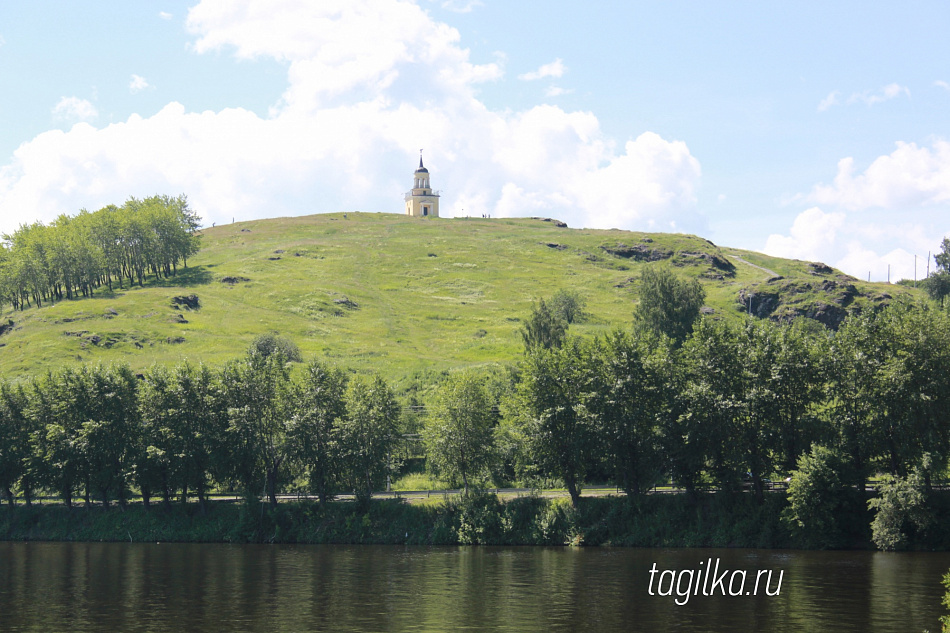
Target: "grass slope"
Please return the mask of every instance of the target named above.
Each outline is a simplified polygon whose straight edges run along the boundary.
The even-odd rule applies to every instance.
[[[95,297],[22,312],[3,311],[0,325],[12,319],[15,325],[0,336],[0,378],[40,374],[67,362],[127,362],[137,371],[155,363],[173,363],[186,359],[216,364],[242,354],[256,335],[272,330],[296,340],[305,356],[317,356],[360,371],[374,370],[391,379],[451,368],[513,361],[521,354],[520,320],[529,313],[532,302],[561,288],[574,289],[586,298],[590,319],[571,328],[577,334],[598,334],[630,323],[641,267],[650,259],[664,259],[703,282],[714,316],[741,318],[743,293],[760,292],[777,273],[785,284],[799,282],[780,299],[833,303],[836,297],[814,282],[841,274],[818,276],[810,264],[731,249],[722,249],[697,236],[560,228],[554,222],[535,219],[421,219],[392,214],[348,213],[253,221],[205,229],[201,253],[174,279],[149,282],[142,288],[98,292]],[[859,306],[907,290],[886,284],[869,284],[851,280],[858,294],[848,302]],[[198,294],[201,309],[189,310],[171,305],[173,296]],[[779,308],[768,314],[789,316]]]

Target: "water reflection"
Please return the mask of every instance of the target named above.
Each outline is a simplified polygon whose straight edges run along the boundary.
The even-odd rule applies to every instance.
[[[873,633],[939,630],[941,576],[950,565],[950,554],[887,554],[863,552],[793,552],[746,550],[672,550],[525,548],[420,548],[373,546],[247,546],[164,544],[0,543],[0,627],[5,631],[279,631],[439,631],[472,630],[525,631],[857,631]],[[773,590],[780,570],[785,570],[780,596],[690,596],[686,606],[677,606],[671,596],[648,596],[649,570],[655,561],[659,569],[699,569],[710,557],[724,568],[748,571],[750,589],[757,569],[774,570]]]

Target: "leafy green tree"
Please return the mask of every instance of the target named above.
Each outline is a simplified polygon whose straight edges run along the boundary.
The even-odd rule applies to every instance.
[[[879,325],[877,346],[885,348],[874,382],[873,402],[883,443],[881,447],[887,468],[892,474],[904,476],[921,463],[925,454],[931,455],[942,465],[950,454],[950,315],[927,305],[896,302],[873,317]],[[930,468],[923,470],[928,490],[930,483]]]
[[[350,381],[346,393],[346,416],[340,420],[338,426],[341,466],[341,473],[348,488],[353,490],[358,502],[365,505],[371,498],[374,488],[381,485],[393,470],[392,454],[398,437],[397,433],[400,414],[400,407],[392,390],[381,377],[375,376],[369,380],[358,376]]]
[[[531,314],[524,324],[521,331],[526,353],[536,348],[549,349],[560,347],[564,342],[567,331],[567,323],[555,314],[548,306],[542,298],[533,306]]]
[[[289,386],[288,370],[282,354],[276,353],[270,356],[249,355],[242,360],[230,363],[223,368],[222,379],[229,423],[225,437],[230,448],[231,474],[240,484],[248,501],[256,498],[256,486],[263,481],[266,494],[273,508],[277,505],[277,489],[288,452],[285,423],[290,416],[287,393]]]
[[[92,398],[86,378],[88,372],[67,368],[56,374],[50,372],[41,379],[34,379],[30,385],[27,412],[34,426],[31,442],[36,461],[38,482],[45,487],[58,493],[68,507],[72,505],[73,496],[83,488],[86,504],[90,504],[91,485],[89,468],[80,441],[83,422],[90,420],[94,416]]]
[[[657,265],[644,266],[638,289],[639,302],[634,312],[634,320],[640,326],[659,335],[667,335],[678,346],[684,342],[691,331],[705,300],[705,292],[697,280],[680,280],[668,267]]]
[[[849,503],[848,487],[842,476],[842,465],[837,455],[831,449],[818,445],[813,445],[810,451],[799,458],[797,470],[793,472],[787,493],[789,505],[783,517],[809,546],[826,548],[839,546],[842,542],[844,525],[841,518]]]
[[[170,504],[170,498],[173,490],[181,490],[183,499],[187,498],[187,490],[195,490],[202,511],[206,511],[206,493],[210,479],[216,471],[226,478],[226,470],[222,464],[228,425],[227,409],[218,375],[205,365],[194,366],[188,363],[177,365],[171,372],[161,366],[152,367],[144,376],[140,390],[140,411],[142,426],[137,466],[137,480],[145,502],[153,491],[159,490],[167,508]]]
[[[452,482],[461,480],[467,496],[471,479],[487,472],[494,457],[493,446],[493,433],[495,417],[492,411],[493,401],[477,376],[469,371],[452,374],[439,385],[427,407],[428,415],[422,434],[426,449],[427,464],[435,473]]]
[[[110,367],[96,366],[90,369],[83,366],[78,373],[78,388],[84,390],[88,408],[84,413],[86,418],[79,423],[75,446],[79,451],[86,469],[86,486],[97,492],[102,503],[107,506],[113,497],[117,497],[120,503],[125,504],[129,480],[132,474],[134,435],[138,427],[138,410],[135,378],[128,366],[115,365]]]
[[[595,348],[595,361],[592,366],[597,371],[595,393],[587,405],[596,415],[596,428],[602,452],[618,482],[628,495],[639,495],[663,479],[668,470],[668,459],[663,446],[663,434],[670,427],[673,409],[668,370],[670,349],[669,339],[656,337],[642,330],[637,330],[631,335],[617,331]]]
[[[872,540],[879,550],[890,551],[899,549],[908,542],[908,533],[915,534],[921,533],[934,523],[934,516],[928,505],[924,487],[924,479],[921,469],[917,468],[906,477],[885,476],[884,480],[878,491],[878,497],[868,500],[868,507],[876,513],[871,525]]]
[[[536,347],[525,357],[521,382],[518,389],[522,414],[522,430],[529,454],[543,476],[560,478],[568,489],[574,508],[579,504],[581,484],[594,459],[592,455],[595,444],[595,418],[586,406],[595,388],[588,347],[575,339],[569,339],[561,348]]]
[[[286,440],[291,460],[307,477],[311,491],[317,494],[322,505],[330,500],[339,487],[343,465],[341,461],[337,426],[346,414],[346,393],[348,378],[345,372],[339,369],[330,369],[314,360],[308,365],[303,379],[292,387],[291,414],[286,426]]]
[[[878,377],[887,355],[887,341],[882,331],[882,324],[872,313],[849,316],[828,346],[827,361],[826,398],[822,411],[835,436],[834,446],[847,470],[841,474],[860,490],[864,490],[867,479],[874,470],[877,457],[883,444],[881,418],[882,412],[878,405]]]
[[[762,431],[760,418],[750,417],[750,404],[745,398],[748,380],[739,329],[725,323],[702,320],[681,350],[687,378],[683,394],[687,404],[683,417],[693,441],[704,448],[707,470],[714,480],[726,488],[738,486],[745,469],[744,450],[752,446],[754,451],[747,459],[761,472],[762,451],[759,445]]]
[[[258,355],[266,358],[272,355],[276,352],[280,352],[285,360],[291,362],[298,362],[302,361],[302,356],[298,346],[291,339],[272,333],[265,333],[256,337],[248,349],[248,354],[253,355]]]
[[[548,302],[548,306],[553,315],[569,325],[574,323],[583,321],[586,317],[585,308],[586,303],[583,297],[577,292],[572,290],[560,289],[553,295]]]
[[[14,386],[4,382],[0,386],[0,491],[7,499],[10,505],[14,505],[15,499],[13,489],[19,485],[29,500],[30,487],[27,468],[30,448],[29,437],[31,426],[28,418],[25,414],[26,402],[26,395],[22,387]]]

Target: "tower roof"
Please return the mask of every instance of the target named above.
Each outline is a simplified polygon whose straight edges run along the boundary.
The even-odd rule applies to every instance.
[[[420,153],[420,159],[419,168],[414,172],[417,173],[428,173],[428,170],[424,167],[423,163],[423,159]]]

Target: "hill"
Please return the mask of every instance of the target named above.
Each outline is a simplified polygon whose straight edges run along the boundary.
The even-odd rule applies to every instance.
[[[719,247],[697,236],[567,228],[552,219],[413,218],[392,214],[350,213],[250,221],[202,230],[202,249],[176,277],[121,291],[98,290],[94,297],[23,311],[4,311],[0,320],[0,378],[34,375],[68,362],[124,361],[135,369],[187,359],[217,364],[243,353],[255,336],[271,330],[294,339],[304,353],[359,370],[377,370],[389,379],[455,367],[513,361],[521,354],[520,321],[530,311],[532,302],[563,288],[577,290],[586,300],[589,319],[572,327],[572,333],[597,334],[630,323],[641,268],[651,261],[668,261],[683,275],[698,277],[707,291],[706,313],[713,318],[740,318],[745,312],[782,321],[802,315],[836,328],[849,310],[862,309],[917,291],[887,284],[862,282],[821,264],[775,258],[748,251]]]

